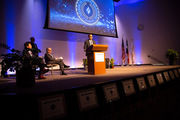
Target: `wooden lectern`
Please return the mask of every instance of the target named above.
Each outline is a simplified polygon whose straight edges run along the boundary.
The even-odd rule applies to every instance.
[[[108,46],[106,45],[100,45],[94,44],[88,48],[88,52],[89,51],[87,55],[88,65],[88,73],[91,74],[95,75],[100,74],[104,74],[106,73],[106,69],[105,56],[105,52],[102,51],[106,51],[108,48]]]

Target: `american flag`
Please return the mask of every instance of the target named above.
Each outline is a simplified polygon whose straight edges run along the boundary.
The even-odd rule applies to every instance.
[[[126,50],[126,54],[128,58],[127,59],[129,65],[129,55],[128,44],[128,40],[126,38],[126,47],[127,45]]]
[[[121,57],[124,64],[125,62],[125,54],[124,41],[122,36],[122,56]]]

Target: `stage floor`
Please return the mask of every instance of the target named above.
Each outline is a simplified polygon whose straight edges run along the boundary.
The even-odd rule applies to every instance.
[[[40,79],[42,80],[37,79],[37,75],[36,78],[36,82],[34,86],[26,88],[18,88],[16,85],[16,76],[11,76],[7,78],[0,77],[0,93],[23,93],[40,94],[49,92],[56,91],[64,90],[73,88],[86,86],[88,85],[101,83],[110,81],[127,79],[130,78],[143,75],[152,73],[156,72],[160,72],[166,70],[177,68],[180,68],[180,65],[166,66],[159,66],[143,65],[141,66],[117,66],[113,69],[106,69],[106,74],[100,75],[89,75],[88,72],[83,69],[68,70],[64,71],[69,75],[60,75],[60,71],[54,71],[54,75],[51,75],[51,74],[50,70],[49,72],[45,74],[46,79]]]

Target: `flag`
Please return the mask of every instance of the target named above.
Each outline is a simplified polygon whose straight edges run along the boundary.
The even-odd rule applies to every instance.
[[[128,58],[127,59],[129,65],[129,55],[128,44],[128,40],[126,38],[126,54]]]
[[[122,36],[122,55],[121,57],[124,65],[125,62],[125,51],[123,38]]]

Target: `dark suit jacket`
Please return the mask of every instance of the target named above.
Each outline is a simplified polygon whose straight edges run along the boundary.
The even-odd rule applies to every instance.
[[[53,63],[56,59],[53,57],[51,57],[53,56],[48,53],[45,53],[45,54],[44,58],[46,63]]]
[[[90,46],[89,40],[86,40],[84,43],[84,49],[88,49]],[[93,40],[92,39],[94,45],[95,44],[97,43]]]
[[[32,58],[28,51],[31,51],[32,52],[32,56],[33,54],[32,49],[24,49],[22,54],[23,54],[24,59],[29,60],[33,58],[33,55]]]
[[[34,55],[38,57],[40,52],[41,52],[40,48],[39,50],[36,43],[31,42],[32,47],[32,51]]]
[[[89,40],[86,40],[84,43],[84,49],[86,49],[87,50],[90,46]],[[89,52],[90,54],[90,51],[86,51],[86,57]],[[97,43],[93,40],[92,39],[94,45],[95,44]]]
[[[41,64],[42,60],[41,62],[41,59],[33,54],[32,49],[27,49],[29,48],[23,50],[23,65],[27,66],[31,64],[36,64],[37,65]],[[31,51],[33,56],[32,57],[28,51]]]
[[[38,49],[37,44],[32,42],[31,41],[32,48]]]

